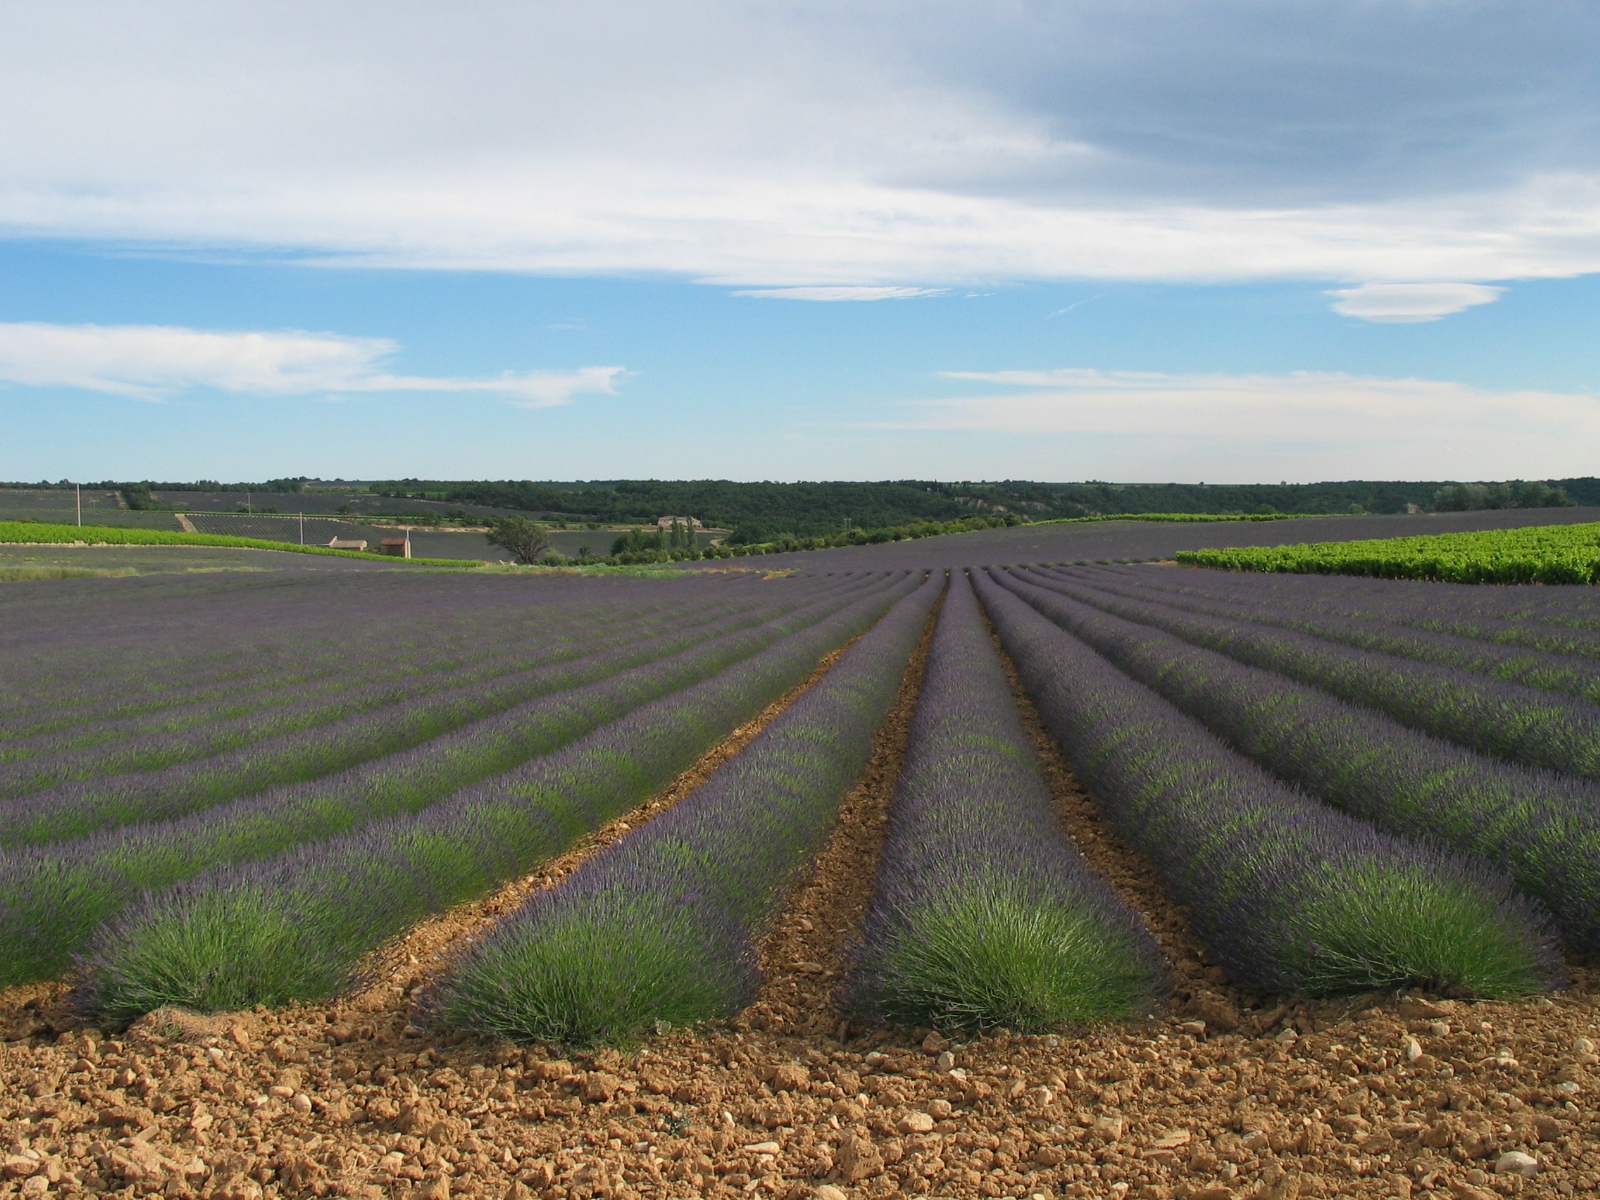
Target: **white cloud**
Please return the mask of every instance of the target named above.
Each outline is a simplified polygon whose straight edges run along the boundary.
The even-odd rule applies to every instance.
[[[947,294],[947,289],[933,289],[903,286],[805,286],[799,287],[736,290],[733,295],[745,297],[829,302],[852,301],[870,301],[937,296]]]
[[[1276,375],[1188,375],[1063,369],[943,373],[945,378],[1021,389],[975,397],[916,400],[905,419],[872,425],[885,429],[959,432],[970,440],[975,433],[1029,439],[1032,478],[1197,478],[1215,482],[1272,479],[1385,478],[1549,478],[1590,474],[1600,447],[1600,396],[1576,393],[1488,390],[1448,381],[1305,372]],[[1053,457],[1055,471],[1040,473],[1041,460]]]
[[[587,367],[572,371],[509,372],[486,378],[414,376],[389,373],[380,362],[399,348],[392,340],[297,332],[216,332],[164,326],[59,325],[40,323],[0,323],[0,380],[31,386],[65,386],[153,400],[194,387],[244,394],[285,395],[402,392],[480,392],[496,395],[515,405],[534,408],[566,404],[578,393],[613,393],[612,382],[624,367]]]
[[[1593,5],[1307,3],[971,5],[951,1],[730,5],[678,0],[529,5],[486,0],[406,8],[403,21],[381,6],[288,0],[110,6],[86,0],[12,0],[0,19],[0,233],[142,242],[183,249],[271,249],[366,265],[583,273],[664,272],[733,287],[941,287],[1015,279],[1483,281],[1600,271],[1600,190]]]
[[[1433,321],[1475,306],[1493,303],[1500,298],[1505,288],[1469,283],[1436,282],[1432,283],[1393,283],[1367,284],[1354,288],[1334,290],[1327,293],[1340,298],[1331,306],[1339,313],[1373,322],[1386,323],[1417,323]]]

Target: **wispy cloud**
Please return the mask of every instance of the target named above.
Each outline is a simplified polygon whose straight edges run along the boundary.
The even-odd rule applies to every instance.
[[[1030,437],[1059,463],[1054,478],[1106,477],[1094,464],[1119,463],[1144,478],[1302,478],[1543,478],[1584,474],[1600,452],[1600,397],[1581,393],[1482,389],[1451,381],[1309,372],[1241,375],[1187,375],[1070,369],[940,373],[946,379],[1005,387],[1006,392],[909,402],[903,418],[874,423],[877,428]]]
[[[290,331],[256,332],[217,332],[166,326],[121,326],[0,323],[0,380],[28,386],[63,386],[153,400],[198,387],[249,395],[285,395],[405,392],[474,392],[495,395],[517,406],[538,408],[565,404],[581,393],[613,393],[613,382],[623,367],[587,367],[572,371],[505,372],[488,378],[420,376],[392,373],[381,362],[400,348],[392,340]]]
[[[1341,314],[1379,323],[1418,323],[1434,321],[1471,307],[1496,302],[1504,291],[1502,287],[1460,282],[1435,282],[1431,283],[1372,283],[1353,288],[1333,290],[1328,293],[1339,298],[1331,307]]]
[[[947,289],[934,289],[904,286],[798,286],[794,287],[736,290],[733,295],[745,297],[826,302],[872,301],[938,296],[947,294]]]

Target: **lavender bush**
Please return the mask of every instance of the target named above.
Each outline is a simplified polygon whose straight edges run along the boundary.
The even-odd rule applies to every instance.
[[[624,1039],[657,1021],[683,1024],[731,1013],[751,1001],[759,982],[755,947],[789,884],[826,839],[841,801],[870,759],[874,735],[892,706],[908,660],[941,587],[931,579],[845,654],[828,673],[690,797],[588,862],[558,887],[534,896],[475,945],[449,973],[436,1004],[441,1022],[517,1040],[548,1039],[584,1044]]]
[[[1490,866],[1390,834],[1317,803],[1268,775],[1011,593],[980,576],[979,592],[1045,721],[1122,836],[1150,859],[1169,895],[1188,909],[1192,923],[1236,985],[1261,992],[1330,995],[1417,985],[1459,995],[1506,996],[1528,993],[1552,982],[1559,964],[1544,915]]]
[[[903,1025],[960,1028],[1003,1026],[1035,1033],[1084,1019],[1133,1016],[1149,1010],[1163,989],[1163,967],[1144,923],[1094,874],[1065,836],[972,589],[964,574],[955,579],[940,613],[877,876],[877,885],[845,995],[845,1006]]]

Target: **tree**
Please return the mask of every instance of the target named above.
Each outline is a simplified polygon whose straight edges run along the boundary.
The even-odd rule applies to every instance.
[[[518,563],[535,564],[550,546],[547,528],[524,517],[511,516],[489,519],[487,538],[490,545],[498,546],[510,551]]]

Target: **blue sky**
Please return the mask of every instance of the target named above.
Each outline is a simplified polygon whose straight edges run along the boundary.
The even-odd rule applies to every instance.
[[[1600,104],[1589,55],[1600,29],[1593,7],[1410,0],[1392,3],[730,4],[269,4],[118,6],[58,0],[0,11],[0,398],[0,478],[518,477],[963,478],[1258,480],[1553,477],[1600,472]]]

